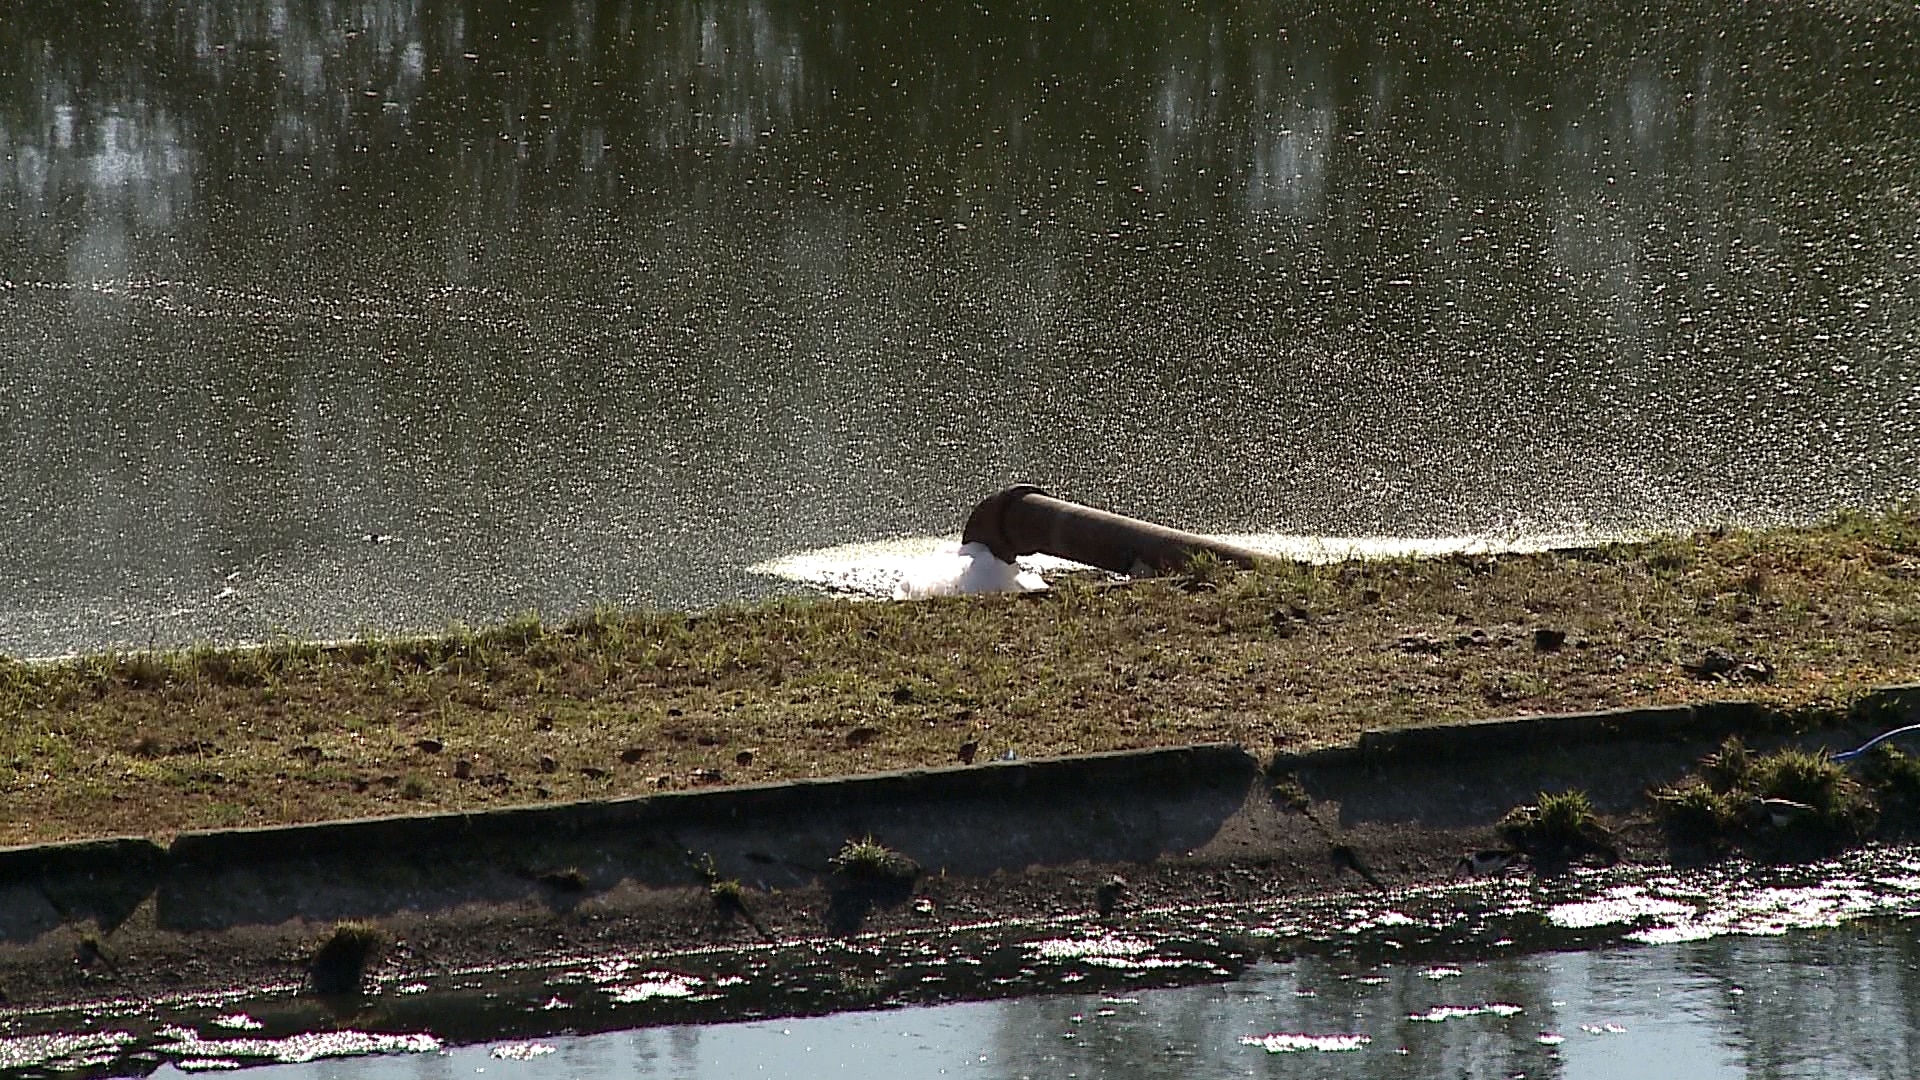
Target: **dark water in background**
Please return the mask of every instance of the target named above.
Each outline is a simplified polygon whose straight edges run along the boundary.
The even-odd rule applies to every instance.
[[[776,588],[743,567],[796,549],[896,535],[954,534],[974,500],[1014,480],[1207,530],[1435,534],[1779,521],[1912,493],[1920,476],[1920,117],[1920,12],[1894,3],[1571,5],[1483,2],[1440,14],[1423,5],[952,3],[96,0],[6,5],[0,31],[0,652],[47,653],[92,646],[420,627],[593,602],[702,605]]]

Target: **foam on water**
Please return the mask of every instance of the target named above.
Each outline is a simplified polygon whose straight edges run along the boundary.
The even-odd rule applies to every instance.
[[[799,553],[754,565],[750,571],[812,585],[831,592],[876,598],[907,599],[947,595],[1044,590],[1043,573],[1077,565],[1045,556],[1027,556],[1010,565],[999,560],[982,544],[959,544],[944,538],[924,537],[838,546]]]
[[[836,593],[869,598],[902,599],[961,594],[1028,591],[1046,588],[1044,575],[1084,567],[1068,560],[1042,555],[1023,556],[1012,565],[999,561],[981,544],[960,545],[945,537],[915,537],[814,549],[762,562],[749,568],[752,572],[802,583]],[[1577,533],[1531,534],[1509,533],[1429,538],[1407,537],[1345,537],[1268,533],[1219,535],[1214,538],[1279,558],[1316,564],[1408,557],[1436,557],[1457,554],[1528,553],[1630,539],[1624,536]]]
[[[1370,1036],[1356,1033],[1344,1034],[1317,1035],[1293,1033],[1274,1033],[1260,1036],[1243,1036],[1239,1041],[1241,1045],[1258,1046],[1270,1053],[1293,1053],[1310,1051],[1325,1052],[1349,1052],[1359,1050],[1373,1043]]]

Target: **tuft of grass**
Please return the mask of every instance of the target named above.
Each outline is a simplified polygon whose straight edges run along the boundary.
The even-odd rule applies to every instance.
[[[1908,754],[1889,744],[1883,744],[1866,756],[1860,771],[1861,778],[1873,794],[1880,808],[1884,825],[1908,833],[1920,828],[1920,759]]]
[[[1754,760],[1747,786],[1760,797],[1786,800],[1809,806],[1820,816],[1859,835],[1871,826],[1874,810],[1863,785],[1851,775],[1845,766],[1835,761],[1825,752],[1786,748]]]
[[[917,879],[921,871],[920,865],[910,858],[882,844],[869,835],[859,840],[848,840],[831,860],[832,870],[851,881],[876,884],[910,884]]]
[[[1895,756],[1879,755],[1865,771],[1867,784],[1826,753],[1790,747],[1758,755],[1734,737],[1701,761],[1695,775],[1651,792],[1655,810],[1673,843],[1693,847],[1740,846],[1769,857],[1796,858],[1825,854],[1872,836],[1880,823],[1880,799],[1911,791],[1920,795],[1920,773]]]
[[[1309,810],[1312,804],[1311,796],[1296,776],[1289,775],[1274,782],[1271,789],[1271,795],[1275,802],[1297,813],[1303,813]]]
[[[1583,790],[1571,789],[1560,793],[1541,793],[1535,803],[1514,808],[1497,824],[1497,831],[1509,845],[1528,854],[1537,865],[1550,867],[1592,857],[1608,863],[1615,859],[1608,832],[1601,823],[1587,794]]]
[[[722,879],[713,881],[708,888],[709,900],[716,911],[727,918],[745,914],[745,886],[736,879]]]
[[[1655,790],[1650,795],[1671,843],[1688,847],[1711,846],[1731,833],[1738,816],[1733,801],[1701,779],[1696,778]]]
[[[1189,555],[1182,566],[1179,575],[1182,587],[1189,591],[1215,591],[1229,583],[1239,571],[1239,566],[1210,550],[1198,549]]]
[[[347,994],[361,992],[364,988],[368,967],[386,947],[389,939],[384,931],[371,923],[356,921],[344,921],[336,923],[329,935],[320,945],[309,962],[309,985],[316,994]]]
[[[1597,817],[1587,794],[1583,790],[1573,789],[1555,794],[1542,793],[1537,804],[1536,828],[1545,833],[1556,836],[1574,836],[1597,825]]]
[[[560,892],[574,894],[585,892],[589,884],[586,874],[576,867],[568,867],[563,869],[545,872],[538,876],[538,880],[543,884]]]

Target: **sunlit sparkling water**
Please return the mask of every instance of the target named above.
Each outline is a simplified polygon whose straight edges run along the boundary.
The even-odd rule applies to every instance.
[[[603,603],[693,607],[802,588],[747,567],[846,543],[956,533],[976,501],[1012,482],[1199,532],[1431,537],[1632,530],[1795,520],[1911,494],[1920,480],[1920,252],[1911,187],[1920,135],[1920,13],[1868,0],[1620,5],[1527,2],[1102,6],[1044,0],[1015,12],[923,4],[582,0],[528,11],[509,0],[194,0],[110,3],[16,3],[0,28],[0,653],[49,656],[94,648],[420,631]]]
[[[1146,1078],[1168,1076],[1378,1077],[1383,1075],[1556,1076],[1574,1080],[1659,1076],[1687,1080],[1729,1077],[1903,1077],[1920,1043],[1920,1030],[1906,1005],[1920,988],[1920,954],[1908,925],[1856,925],[1817,937],[1801,930],[1784,937],[1733,937],[1671,945],[1508,956],[1464,962],[1459,976],[1438,985],[1405,964],[1313,957],[1257,967],[1233,982],[1111,995],[1068,994],[829,1016],[489,1042],[435,1053],[430,1064],[407,1057],[354,1058],[263,1071],[269,1075],[397,1080],[430,1068],[438,1075],[604,1078],[653,1076],[690,1078],[968,1075],[989,1078],[1056,1076]]]

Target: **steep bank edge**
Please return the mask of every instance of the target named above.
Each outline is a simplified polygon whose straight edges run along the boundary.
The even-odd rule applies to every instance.
[[[1580,786],[1607,813],[1629,812],[1650,784],[1669,780],[1731,733],[1761,747],[1788,742],[1842,749],[1893,726],[1920,720],[1920,684],[1875,690],[1843,713],[1783,715],[1740,703],[1535,717],[1369,733],[1352,746],[1276,756],[1264,768],[1242,748],[1210,744],[545,806],[183,834],[167,845],[130,837],[0,850],[0,984],[11,1003],[51,1003],[157,985],[132,957],[163,966],[194,955],[200,970],[161,981],[178,990],[218,988],[263,977],[244,955],[267,942],[281,953],[314,924],[348,917],[483,928],[500,912],[559,924],[583,912],[632,922],[627,939],[594,938],[611,947],[692,945],[684,910],[639,933],[664,896],[704,900],[704,882],[715,876],[813,903],[830,883],[832,857],[848,839],[871,836],[911,856],[941,881],[1043,877],[1064,867],[1252,866],[1294,892],[1342,887],[1326,866],[1333,847],[1373,854],[1368,880],[1393,885],[1442,875],[1506,810],[1541,791]],[[70,956],[76,941],[121,951],[121,963],[76,978],[71,961],[48,968],[48,959]],[[821,914],[795,911],[775,927],[784,933],[822,932]],[[1276,780],[1305,793],[1313,812],[1300,814],[1272,796]],[[476,930],[468,960],[489,955],[484,932]]]

